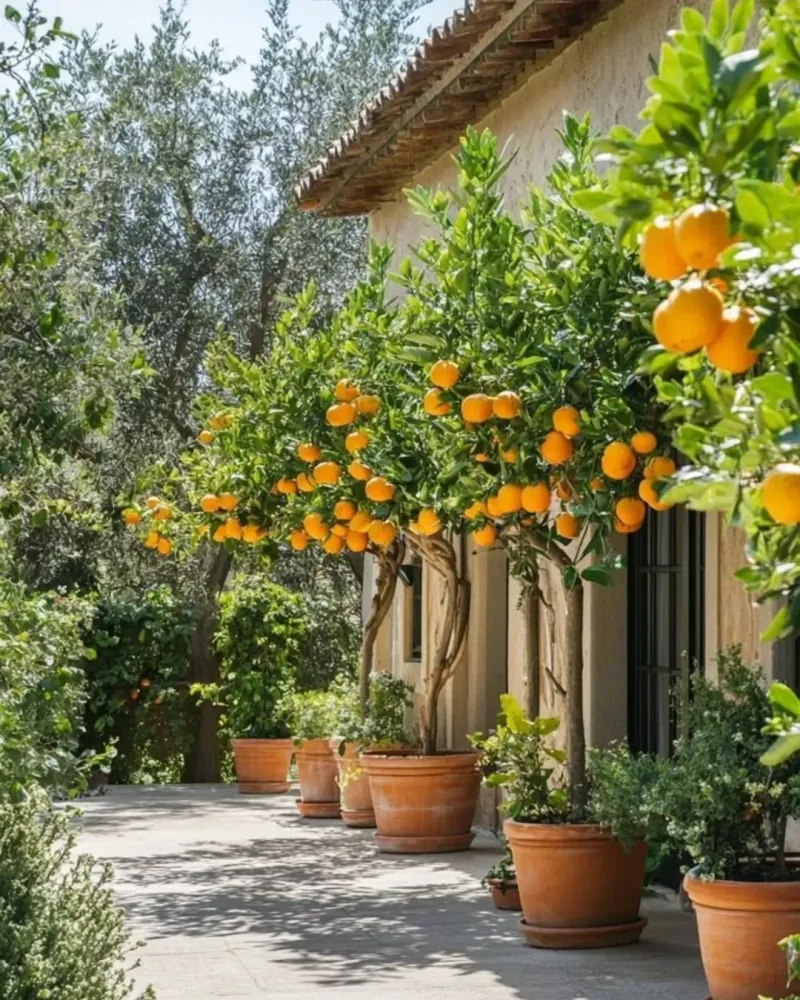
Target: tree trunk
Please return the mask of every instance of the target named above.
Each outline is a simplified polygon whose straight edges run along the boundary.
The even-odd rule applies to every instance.
[[[583,708],[583,584],[578,578],[573,587],[564,589],[566,614],[564,651],[566,692],[566,709],[568,732],[568,769],[570,789],[572,820],[577,821],[582,820],[587,800],[586,773],[586,745]]]
[[[213,645],[213,636],[216,629],[217,613],[217,598],[226,581],[231,563],[231,555],[222,547],[215,555],[207,577],[205,598],[191,640],[191,668],[190,683],[214,683],[219,681],[219,661]],[[219,781],[221,776],[218,731],[220,708],[204,700],[199,706],[190,700],[187,715],[187,722],[190,744],[184,763],[182,781],[186,783],[214,783]]]
[[[365,625],[362,641],[359,677],[359,693],[361,716],[365,719],[368,709],[370,676],[372,672],[374,659],[374,647],[382,625],[392,605],[395,596],[400,566],[404,558],[405,546],[404,541],[398,540],[388,552],[376,548],[373,553],[379,564],[379,570],[375,593],[372,600],[370,615]]]
[[[523,706],[530,718],[536,718],[540,712],[540,656],[539,633],[539,608],[538,591],[531,592],[524,590],[522,598],[523,626],[524,630],[525,660],[523,681],[524,687],[524,699]]]

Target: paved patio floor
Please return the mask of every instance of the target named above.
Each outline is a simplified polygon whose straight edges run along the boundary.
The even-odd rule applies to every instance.
[[[145,941],[138,974],[142,984],[152,983],[160,1000],[286,1000],[299,998],[401,1000],[467,997],[479,1000],[703,1000],[707,995],[696,943],[695,920],[666,899],[647,899],[642,910],[651,920],[640,945],[602,951],[550,952],[527,949],[516,929],[516,915],[495,912],[478,881],[499,852],[491,838],[480,838],[468,853],[421,857],[380,855],[374,849],[370,831],[355,831],[331,821],[302,821],[296,813],[293,797],[240,797],[231,786],[174,786],[153,788],[111,788],[107,795],[87,800],[81,847],[115,863],[118,895],[136,937]]]

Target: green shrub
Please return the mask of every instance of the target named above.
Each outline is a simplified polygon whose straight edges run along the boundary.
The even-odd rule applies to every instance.
[[[111,870],[86,856],[75,857],[69,814],[52,810],[41,794],[34,794],[23,802],[0,802],[0,996],[5,1000],[121,1000],[133,994],[125,959],[130,950],[121,913],[116,909],[110,887]],[[140,995],[140,1000],[149,1000],[155,996],[149,989]]]
[[[341,694],[341,705],[334,733],[344,741],[358,743],[361,747],[383,744],[396,744],[413,745],[415,740],[407,725],[407,709],[411,707],[413,687],[402,680],[384,672],[375,672],[370,675],[368,711],[365,718],[361,717],[357,684],[348,678],[334,686]]]
[[[309,739],[331,738],[335,735],[342,708],[344,696],[341,687],[327,691],[319,690],[301,692],[293,691],[283,697],[280,707],[288,725],[290,733],[296,742]]]

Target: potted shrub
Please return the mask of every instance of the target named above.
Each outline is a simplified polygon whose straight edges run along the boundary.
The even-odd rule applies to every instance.
[[[546,742],[559,727],[558,718],[529,718],[511,695],[503,695],[497,728],[487,737],[477,734],[470,739],[483,753],[482,768],[487,786],[504,789],[504,832],[513,855],[523,915],[519,927],[530,946],[546,948],[586,948],[625,944],[637,941],[647,922],[638,915],[648,856],[644,836],[651,822],[650,795],[660,768],[658,762],[646,756],[633,756],[623,745],[591,753],[588,780],[589,793],[583,824],[576,824],[570,809],[570,788],[563,766],[567,754]]]
[[[413,688],[405,682],[386,673],[374,673],[370,675],[368,707],[366,717],[362,716],[355,691],[344,699],[337,729],[337,737],[330,742],[335,751],[343,822],[348,826],[370,828],[377,826],[367,773],[360,761],[360,754],[365,751],[390,751],[406,749],[413,743],[406,726],[406,711],[412,704],[410,697]]]
[[[685,875],[684,886],[696,909],[704,968],[714,1000],[747,1000],[759,996],[782,996],[786,983],[786,961],[779,943],[800,927],[800,873],[786,861],[786,836],[789,819],[800,816],[800,758],[792,757],[771,767],[761,761],[772,740],[764,724],[770,710],[762,674],[744,663],[738,646],[717,656],[718,682],[696,677],[690,697],[680,704],[681,737],[675,743],[675,752],[657,791],[673,847],[688,854],[696,866]]]
[[[289,790],[288,774],[294,747],[290,735],[283,702],[286,687],[290,683],[307,626],[299,596],[261,576],[249,574],[234,577],[229,588],[220,595],[218,627],[214,638],[215,648],[220,661],[220,679],[218,683],[192,685],[192,692],[222,708],[221,730],[230,734],[239,791],[245,793],[278,794]]]
[[[504,857],[493,864],[482,881],[482,885],[488,886],[495,907],[501,910],[518,911],[522,909],[513,858],[511,851],[507,848]]]
[[[301,796],[297,800],[298,812],[305,818],[340,818],[339,786],[337,780],[337,767],[331,740],[335,728],[340,699],[334,691],[321,691],[291,692],[285,699],[285,710],[296,748],[295,755]]]

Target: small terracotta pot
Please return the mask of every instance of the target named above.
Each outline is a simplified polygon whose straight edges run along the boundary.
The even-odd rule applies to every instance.
[[[480,755],[476,752],[450,753],[422,756],[413,751],[382,752],[361,753],[361,761],[368,775],[378,831],[375,838],[381,851],[393,853],[438,853],[465,850],[471,845],[474,835],[471,830],[480,784],[480,776],[477,766]]]
[[[342,819],[347,826],[362,828],[374,828],[376,824],[367,773],[360,761],[358,744],[350,742],[344,744],[344,753],[339,753],[341,741],[334,739],[330,743],[338,770],[338,782],[340,793]]]
[[[778,941],[800,929],[800,882],[757,883],[728,881],[704,881],[687,874],[683,883],[696,911],[703,964],[713,1000],[751,1000],[759,996],[779,998],[787,993],[787,965],[785,952],[778,947]]]
[[[488,879],[487,884],[489,888],[494,905],[498,910],[519,911],[522,909],[518,885],[506,882],[500,879]]]
[[[285,793],[290,787],[288,775],[294,747],[291,739],[232,739],[231,744],[233,750],[238,790],[242,793],[276,794]]]
[[[551,825],[519,822],[509,819],[504,822],[504,832],[513,854],[523,913],[520,929],[529,945],[541,948],[593,948],[629,944],[638,940],[647,922],[638,915],[644,882],[647,851],[644,841],[637,841],[629,854],[604,827],[588,825]]]
[[[301,796],[297,801],[298,810],[302,816],[309,818],[340,818],[339,788],[337,782],[337,766],[329,739],[302,740],[295,753]]]

